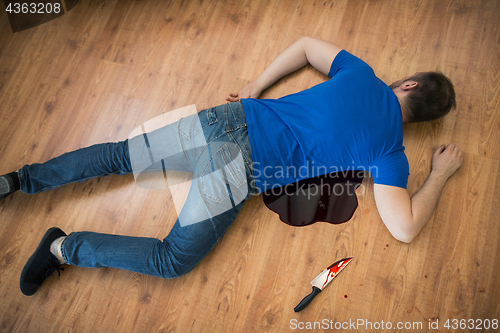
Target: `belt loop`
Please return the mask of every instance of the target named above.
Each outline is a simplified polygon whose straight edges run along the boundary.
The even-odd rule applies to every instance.
[[[206,112],[207,118],[207,124],[211,125],[212,124],[216,123],[218,120],[217,114],[216,111],[216,107],[211,107],[213,108],[208,109],[208,112]]]

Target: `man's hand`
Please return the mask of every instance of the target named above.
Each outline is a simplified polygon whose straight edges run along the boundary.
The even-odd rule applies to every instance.
[[[448,146],[444,145],[440,146],[435,152],[433,156],[432,165],[432,173],[447,179],[460,167],[463,161],[463,157],[462,152],[454,143],[450,143]]]
[[[235,102],[239,101],[243,98],[258,98],[262,92],[263,88],[262,87],[258,82],[259,81],[253,81],[244,87],[237,93],[230,93],[228,98],[226,98],[226,101],[231,102]]]
[[[374,186],[375,201],[380,215],[384,223],[393,236],[400,241],[408,243],[413,240],[430,219],[440,197],[443,186],[451,175],[461,166],[463,159],[462,153],[458,147],[451,142],[448,146],[442,145],[434,152],[432,163],[432,171],[422,187],[411,199],[406,189],[392,186],[376,184]]]

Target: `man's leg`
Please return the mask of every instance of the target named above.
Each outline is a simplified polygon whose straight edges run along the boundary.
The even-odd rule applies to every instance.
[[[134,237],[85,232],[74,233],[65,238],[61,245],[62,257],[67,264],[83,267],[112,267],[164,278],[176,278],[189,272],[204,258],[217,243],[230,225],[235,219],[243,204],[243,202],[234,208],[216,217],[182,227],[178,219],[167,237],[163,241],[153,238]]]
[[[243,173],[234,178],[235,170],[224,172],[217,172],[223,168],[219,165],[226,157],[223,149],[214,155],[209,147],[200,157],[198,165],[187,199],[174,226],[167,237],[163,241],[153,238],[132,237],[86,232],[72,233],[61,242],[59,256],[65,263],[82,267],[112,267],[165,278],[175,278],[188,272],[200,262],[218,242],[235,219],[245,201],[250,197],[252,192],[250,187],[252,176],[248,168],[241,164]]]
[[[94,268],[105,267],[117,268],[164,278],[174,278],[185,274],[192,270],[210,251],[217,243],[225,233],[230,224],[234,221],[244,202],[252,194],[248,193],[247,198],[223,213],[196,223],[181,225],[179,218],[167,237],[163,241],[153,238],[123,236],[89,232],[75,232],[67,236],[58,228],[50,228],[43,238],[34,254],[30,257],[22,271],[20,284],[21,290],[25,295],[30,296],[34,294],[49,275],[64,263],[81,267],[90,267]],[[192,218],[198,220],[201,211],[210,209],[203,205],[204,199],[195,181],[180,215],[185,220]]]
[[[204,110],[198,114],[195,114],[146,134],[136,136],[128,140],[115,143],[107,143],[99,144],[69,152],[43,163],[37,163],[24,166],[16,172],[0,176],[0,200],[20,189],[24,194],[34,194],[53,189],[69,183],[80,182],[105,175],[148,172],[167,170],[176,170],[192,172],[198,156],[200,152],[206,144],[204,132],[200,130],[215,122],[215,112]],[[220,130],[217,126],[213,126],[212,132]]]
[[[0,177],[0,181],[7,179],[3,182],[10,185],[0,188],[0,199],[20,189],[23,193],[30,194],[34,194],[56,188],[66,184],[83,181],[97,177],[112,174],[124,174],[132,172],[128,149],[128,140],[122,142],[97,144],[89,147],[69,152],[43,163],[37,163],[24,166],[16,172],[11,173]]]

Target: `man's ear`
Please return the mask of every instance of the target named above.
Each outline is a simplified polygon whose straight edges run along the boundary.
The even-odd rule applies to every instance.
[[[408,91],[414,89],[418,84],[418,82],[414,81],[406,81],[401,85],[401,89],[404,91]]]

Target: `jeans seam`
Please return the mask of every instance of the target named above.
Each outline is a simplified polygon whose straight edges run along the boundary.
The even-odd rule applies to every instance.
[[[185,160],[188,162],[190,170],[191,169],[193,169],[193,166],[188,157],[186,152],[186,148],[184,140],[180,139],[179,140],[181,145]],[[181,121],[180,120],[177,124],[177,132],[181,134],[183,136],[188,139],[192,139],[184,135],[180,128]]]
[[[232,134],[230,133],[226,133],[230,138],[233,143],[238,147],[243,157],[245,164],[245,166],[251,171],[252,177],[253,175],[252,160],[249,156],[248,152],[243,145],[238,144],[236,140]]]
[[[231,162],[233,161],[228,161],[229,157],[227,156],[229,152],[228,151],[227,152],[228,148],[226,143],[223,147],[227,147],[226,148],[221,154],[225,164],[225,166],[227,166],[229,171],[233,177],[237,182],[236,184],[238,188],[239,187],[246,181],[238,181],[237,172],[234,167],[231,166]]]
[[[79,179],[78,181],[74,181],[69,183],[63,184],[64,185],[83,182],[88,180],[96,178],[105,176],[107,175],[116,174],[123,171],[120,170],[113,173],[103,173],[96,176],[86,177],[88,178]],[[40,190],[36,192],[30,193],[32,194],[36,194],[47,191],[57,188],[61,187],[63,185],[52,185],[54,186],[45,187]]]
[[[234,103],[226,103],[225,106],[226,106],[225,110],[226,124],[227,126],[230,122],[229,121],[229,114],[227,113],[231,112],[232,118],[232,119],[236,119],[237,118],[234,113],[233,107],[230,106]],[[246,119],[244,124],[239,124],[233,128],[230,128],[226,127],[226,131],[229,132],[231,132],[236,131],[244,127],[246,127]],[[238,123],[240,122],[239,120]]]

